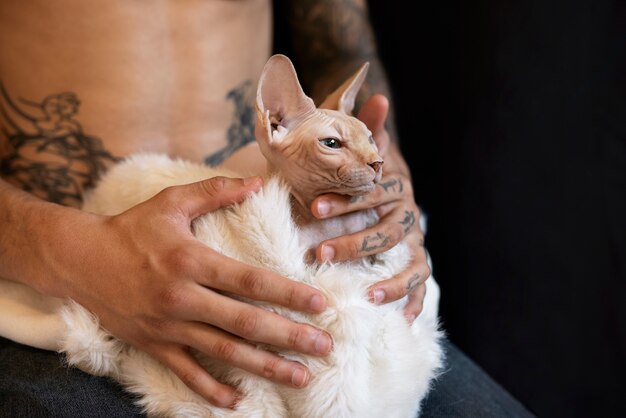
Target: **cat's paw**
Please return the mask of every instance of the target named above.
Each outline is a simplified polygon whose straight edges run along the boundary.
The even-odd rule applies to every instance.
[[[69,365],[76,367],[92,375],[116,377],[118,373],[119,358],[125,347],[124,343],[110,335],[99,326],[99,321],[95,316],[78,304],[72,301],[68,301],[61,311],[62,318],[65,323],[67,331],[60,344],[60,351],[66,355],[66,360]]]

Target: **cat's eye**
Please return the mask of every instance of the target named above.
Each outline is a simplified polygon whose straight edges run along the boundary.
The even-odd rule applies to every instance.
[[[334,138],[324,138],[319,140],[320,143],[325,146],[329,148],[336,149],[341,148],[341,143],[338,139]]]

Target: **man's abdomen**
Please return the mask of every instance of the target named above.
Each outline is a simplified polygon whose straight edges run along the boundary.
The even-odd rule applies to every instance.
[[[162,152],[192,160],[218,163],[252,138],[253,111],[252,104],[257,77],[270,51],[270,13],[268,0],[247,0],[232,2],[205,0],[130,2],[126,0],[104,2],[83,0],[60,1],[28,0],[0,4],[0,176],[17,186],[49,200],[67,204],[78,204],[83,190],[93,185],[99,173],[120,158],[134,152]]]

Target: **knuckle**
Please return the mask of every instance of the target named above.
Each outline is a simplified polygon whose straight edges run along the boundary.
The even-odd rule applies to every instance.
[[[241,284],[244,289],[246,289],[251,297],[259,296],[263,294],[266,288],[266,284],[263,276],[259,270],[252,269],[247,271],[242,275],[241,280]]]
[[[158,198],[167,202],[176,202],[180,200],[179,197],[179,186],[168,186],[162,190],[157,194]]]
[[[270,379],[276,376],[277,372],[280,362],[281,361],[277,358],[272,357],[265,361],[264,365],[263,366],[263,376],[266,378]]]
[[[422,264],[420,270],[420,276],[424,279],[421,281],[424,281],[431,276],[431,269],[429,265],[425,262],[423,263]]]
[[[421,211],[419,206],[415,203],[413,203],[414,208],[413,209],[415,214],[415,218],[418,223],[421,216]]]
[[[389,238],[389,247],[393,247],[403,239],[405,234],[403,226],[400,224],[394,224],[388,228],[387,234]]]
[[[405,196],[413,197],[414,192],[412,182],[408,179],[404,179],[404,181],[400,180],[403,184],[403,190],[402,190]]]
[[[287,339],[288,347],[290,348],[294,348],[298,347],[299,343],[303,337],[304,331],[303,333],[303,329],[299,326],[294,326],[293,328],[289,330],[288,341]]]
[[[398,282],[395,286],[391,286],[388,290],[388,294],[387,296],[389,300],[397,300],[407,296],[407,291],[408,291],[404,283]]]
[[[219,194],[224,190],[225,186],[225,177],[220,176],[214,177],[207,180],[201,181],[199,184],[205,193],[212,196],[215,196]]]
[[[183,289],[180,285],[174,284],[170,284],[163,289],[160,293],[159,298],[159,302],[161,306],[165,307],[167,311],[175,310],[187,304],[187,296]]]
[[[294,307],[296,304],[297,300],[296,296],[297,292],[297,289],[295,285],[291,285],[286,288],[285,298],[284,302],[286,307]]]
[[[257,313],[251,310],[244,310],[235,316],[234,324],[234,328],[236,333],[240,336],[248,339],[254,337],[256,333],[259,318]]]
[[[348,241],[346,247],[348,251],[349,258],[353,259],[358,257],[361,253],[366,251],[365,249],[365,245],[361,243],[360,244],[358,240],[354,239],[353,239]]]
[[[211,353],[213,357],[221,359],[228,362],[233,358],[236,351],[236,345],[232,341],[226,340],[220,340],[214,344],[211,348]]]
[[[191,388],[196,388],[198,385],[200,378],[200,377],[196,372],[190,371],[186,371],[181,373],[178,376],[182,382],[187,386]]]
[[[170,321],[166,319],[162,318],[146,318],[143,322],[144,333],[138,335],[136,334],[134,335],[135,341],[141,348],[149,344],[151,340],[156,339],[161,339],[163,334],[168,335],[170,330],[176,330],[176,328],[172,326]]]
[[[383,197],[384,191],[383,187],[379,185],[380,186],[373,189],[369,194],[369,199],[372,204],[378,204],[382,201]]]
[[[169,252],[167,258],[166,262],[168,265],[168,270],[173,271],[176,276],[191,276],[197,269],[197,263],[191,251],[185,247],[179,247]]]

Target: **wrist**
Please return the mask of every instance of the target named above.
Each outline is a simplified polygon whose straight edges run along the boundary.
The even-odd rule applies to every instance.
[[[76,209],[62,206],[39,199],[8,184],[0,179],[0,228],[3,232],[0,236],[0,277],[25,284],[43,293],[58,296],[66,296],[66,287],[54,266],[57,260],[64,250],[64,242],[72,238],[71,234],[77,221],[77,215],[85,213]],[[68,253],[65,257],[72,257]]]

